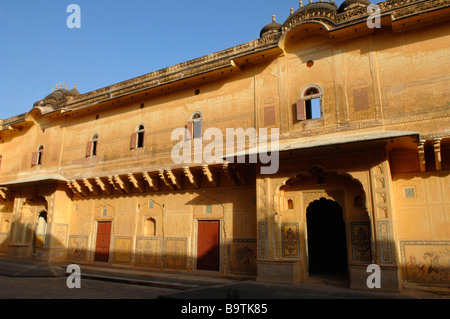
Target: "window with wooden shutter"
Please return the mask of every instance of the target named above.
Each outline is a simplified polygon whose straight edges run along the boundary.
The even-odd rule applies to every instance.
[[[194,121],[194,126],[193,137],[194,139],[203,137],[202,136],[202,121],[200,120],[196,120],[198,121]]]
[[[189,122],[188,121],[186,127],[188,135],[187,137],[186,135],[186,140],[194,139],[203,137],[202,136],[202,122],[203,118],[201,112],[197,111],[193,113]]]
[[[37,165],[41,165],[42,163],[43,158],[44,146],[42,145],[40,145],[38,149]]]
[[[321,98],[313,98],[311,99],[306,101],[306,115],[307,119],[318,119],[322,117],[321,102]]]
[[[298,100],[296,106],[296,108],[297,120],[300,121],[306,120],[306,104],[304,100]]]
[[[34,166],[38,165],[39,157],[39,152],[33,152],[32,154],[31,161],[31,165]]]
[[[138,137],[137,144],[137,148],[143,148],[144,146],[144,132],[138,132],[138,134],[137,139]]]
[[[144,146],[144,142],[145,126],[142,124],[140,124],[137,129],[134,136],[132,136],[132,141],[134,141],[132,148],[133,149],[139,148],[143,148]]]
[[[188,121],[190,122],[187,122],[186,129],[186,134],[185,139],[187,140],[191,140],[193,136],[193,127],[194,123],[192,121]]]
[[[136,149],[137,147],[138,133],[134,133],[131,135],[130,148],[132,149]]]
[[[93,152],[93,142],[91,141],[87,143],[86,150],[86,157],[91,157],[89,156],[94,155],[92,154]]]
[[[91,142],[92,144],[90,152],[90,156],[95,156],[97,155],[97,151],[99,136],[97,133],[95,133],[92,138]]]
[[[98,141],[93,141],[92,144],[93,142],[92,149],[92,156],[96,156],[97,155],[97,151]]]
[[[322,102],[323,94],[321,89],[317,86],[313,85],[305,89],[301,95],[301,98],[297,102],[296,106],[296,110],[297,120],[300,121],[316,119],[322,118]]]

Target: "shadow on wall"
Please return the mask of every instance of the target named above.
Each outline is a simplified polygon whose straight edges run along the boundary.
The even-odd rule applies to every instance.
[[[25,242],[18,244],[10,244],[9,237],[2,239],[0,252],[0,256],[17,257],[23,259],[33,259],[54,262],[61,262],[74,263],[82,265],[92,263],[99,265],[133,266],[141,269],[173,271],[209,270],[222,272],[226,275],[248,277],[256,276],[256,241],[231,241],[226,244],[217,242],[194,258],[187,253],[187,238],[179,238],[140,237],[136,239],[136,248],[133,253],[130,246],[131,242],[121,238],[112,239],[110,243],[105,242],[109,249],[101,253],[87,249],[88,245],[88,236],[77,236],[71,237],[66,248],[67,238],[55,236],[43,236],[25,227]],[[450,279],[448,246],[443,244],[426,246],[413,243],[401,243],[401,249],[400,268],[402,277],[402,283],[408,286],[423,286],[447,289]],[[394,282],[389,283],[385,281],[391,279],[383,277],[383,266],[380,274],[382,287],[393,286]],[[380,241],[376,243],[377,247],[387,244]],[[362,282],[359,286],[364,287],[366,282]],[[228,261],[221,264],[222,258]],[[396,251],[393,245],[391,251]]]
[[[55,261],[64,261],[66,253],[66,245],[65,234],[60,231],[60,226],[55,227],[57,231],[59,230],[61,235],[58,238],[58,233],[54,236],[47,234],[47,222],[46,224],[47,213],[44,211],[40,213],[36,223],[34,224],[25,223],[18,221],[13,223],[8,231],[0,233],[0,255],[7,255],[12,257],[27,258],[33,258],[38,260]]]
[[[214,227],[220,227],[219,223],[215,224],[215,221],[204,221],[211,223],[212,226],[201,234],[206,238],[195,249],[199,251],[196,257],[188,252],[189,239],[181,237],[159,237],[145,236],[133,238],[129,237],[112,237],[109,226],[107,221],[100,227],[96,237],[91,239],[90,236],[68,236],[68,225],[53,225],[53,235],[45,234],[45,227],[38,221],[36,225],[25,224],[18,222],[11,226],[11,237],[8,232],[0,233],[0,256],[16,257],[22,259],[32,259],[53,262],[65,262],[79,264],[95,264],[99,265],[133,267],[151,270],[180,271],[210,270],[219,272],[225,275],[253,278],[256,274],[256,239],[231,239],[225,242],[219,238],[220,232],[214,231]]]

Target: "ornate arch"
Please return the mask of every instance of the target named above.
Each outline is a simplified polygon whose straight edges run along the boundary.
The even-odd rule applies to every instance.
[[[115,208],[110,204],[109,204],[105,201],[101,202],[103,203],[98,203],[95,207],[95,212],[99,212],[101,217],[106,217],[109,215],[112,217],[115,215]],[[108,211],[112,212],[111,214],[108,214]]]
[[[335,191],[304,191],[300,192],[302,193],[303,206],[305,209],[305,215],[306,213],[306,208],[312,203],[323,198],[336,202],[340,205],[344,212],[345,212],[345,197],[344,190],[337,190]]]
[[[138,203],[137,208],[139,218],[139,222],[141,226],[141,233],[144,234],[145,222],[149,219],[153,220],[155,225],[155,234],[161,232],[160,236],[165,238],[165,210],[164,205],[157,201],[156,202],[154,198],[150,198]]]
[[[285,178],[276,186],[275,195],[276,200],[274,203],[274,210],[277,211],[277,205],[282,193],[283,187],[288,186],[290,182],[300,181],[303,178],[310,178],[315,177],[319,179],[322,176],[328,174],[334,174],[348,180],[361,188],[361,190],[364,196],[363,201],[365,209],[368,210],[370,206],[369,199],[371,197],[366,195],[369,194],[369,188],[367,176],[355,173],[334,169],[328,169],[324,166],[320,164],[314,164],[309,166],[308,170],[299,171]],[[344,210],[345,204],[344,191],[341,196],[336,194],[340,192],[338,189],[318,192],[310,191],[310,193],[315,193],[328,194],[321,197],[333,200],[339,203]],[[303,190],[302,193],[303,193],[308,190]]]

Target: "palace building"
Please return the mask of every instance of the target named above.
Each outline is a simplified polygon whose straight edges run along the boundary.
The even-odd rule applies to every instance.
[[[381,268],[381,291],[426,290],[445,294],[449,293],[450,267],[450,0],[389,0],[372,7],[368,0],[346,0],[339,7],[332,1],[302,1],[284,22],[255,27],[256,40],[84,94],[63,84],[30,107],[30,112],[0,121],[0,254],[15,257],[149,271],[172,271],[254,279],[258,281],[297,284],[325,281],[345,282],[352,289],[367,289],[368,265],[376,264]],[[174,146],[181,141],[193,149],[193,157],[214,139],[204,133],[213,128],[223,131],[223,143],[216,135],[216,150],[223,160],[174,162]],[[224,152],[226,129],[245,132],[267,130],[270,153],[251,143],[250,134],[244,139],[237,135],[231,152]],[[276,172],[264,173],[269,154],[277,166]],[[185,127],[186,135],[173,138],[174,130]],[[258,154],[256,162],[249,159]]]

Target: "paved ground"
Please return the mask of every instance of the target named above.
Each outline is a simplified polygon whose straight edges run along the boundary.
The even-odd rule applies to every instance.
[[[0,299],[156,299],[161,295],[173,293],[172,289],[143,286],[130,285],[128,284],[94,280],[82,279],[81,289],[68,289],[66,285],[66,278],[61,277],[35,278],[14,277],[0,276]]]
[[[322,285],[314,284],[293,286],[287,285],[264,284],[249,280],[244,281],[207,276],[196,276],[188,274],[134,271],[81,265],[81,289],[69,289],[66,284],[68,277],[66,270],[67,264],[49,264],[32,260],[28,260],[0,257],[0,298],[5,299],[148,299],[173,300],[212,300],[247,299],[251,300],[296,299],[411,299],[416,298],[411,295],[365,291],[359,291],[333,285]]]

